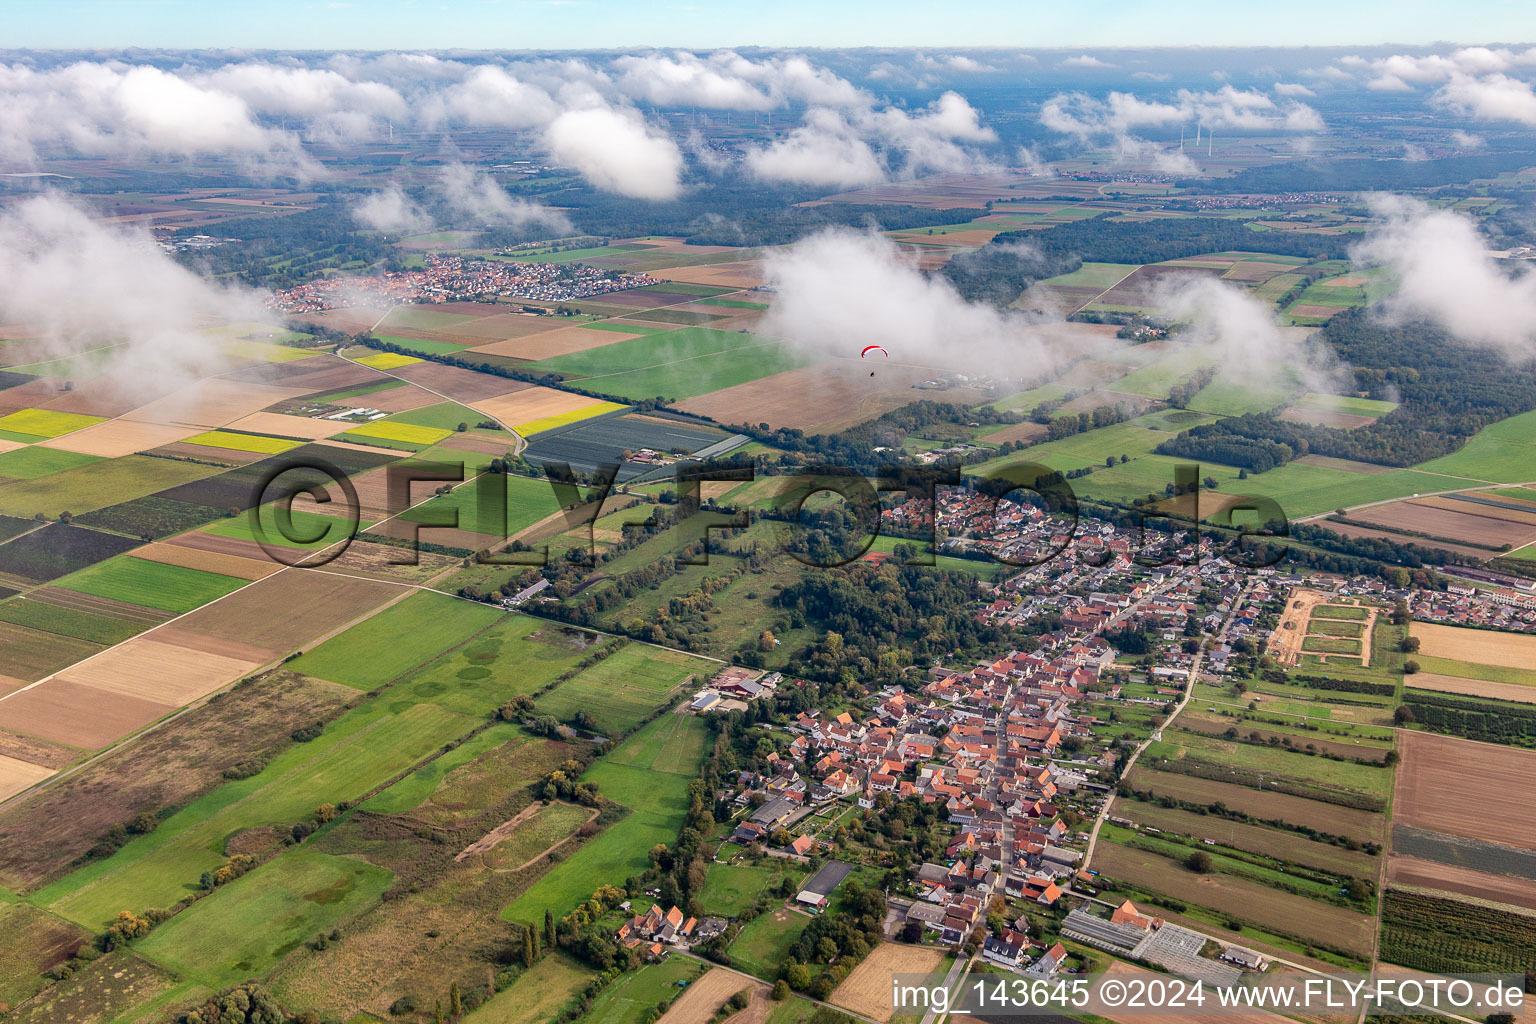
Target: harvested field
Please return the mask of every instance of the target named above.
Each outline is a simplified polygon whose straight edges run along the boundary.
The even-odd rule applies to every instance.
[[[753,260],[708,265],[686,266],[649,271],[651,276],[668,280],[740,289],[757,287],[763,283],[761,264]]]
[[[307,393],[304,389],[231,381],[214,378],[205,380],[143,406],[122,417],[132,422],[198,426],[207,429],[221,426],[254,413],[274,403],[298,397]]]
[[[626,333],[582,327],[565,327],[554,330],[506,340],[477,347],[477,353],[501,355],[531,361],[535,361],[587,350],[639,337],[639,333]]]
[[[832,360],[791,370],[688,399],[676,405],[682,411],[704,416],[723,424],[768,422],[772,428],[797,428],[812,432],[835,432],[921,399],[962,404],[984,401],[986,397],[975,389],[957,388],[916,391],[913,386],[938,375],[938,370],[895,363],[880,366],[872,379],[867,368],[854,360]]]
[[[1094,867],[1110,879],[1117,880],[1229,914],[1288,935],[1369,955],[1375,931],[1375,918],[1230,875],[1197,874],[1164,856],[1111,843],[1101,843],[1095,850]]]
[[[1469,783],[1486,794],[1528,794],[1536,783],[1536,751],[1476,742],[1453,737],[1403,730],[1398,731],[1398,748],[1403,760],[1397,768],[1394,793],[1394,823],[1428,830],[1536,850],[1536,816],[1524,813],[1491,813],[1485,802],[1467,799]]]
[[[1043,438],[1049,430],[1048,425],[1031,422],[1025,422],[1005,427],[1001,430],[987,434],[981,439],[988,443],[1001,444],[1017,441],[1034,441]]]
[[[882,942],[864,959],[828,997],[828,1001],[881,1021],[889,1021],[894,1012],[891,996],[893,974],[928,974],[935,971],[945,958],[941,948]]]
[[[6,800],[18,793],[55,774],[55,770],[5,755],[0,753],[0,801]]]
[[[1334,834],[1362,840],[1382,840],[1385,823],[1382,815],[1266,790],[1258,790],[1235,784],[1158,771],[1137,766],[1131,774],[1131,785],[1135,788],[1199,804],[1223,803],[1229,808],[1248,814],[1261,821],[1274,820],[1307,826]]]
[[[174,623],[177,629],[204,635],[225,642],[253,646],[280,656],[311,644],[323,636],[377,610],[393,599],[407,596],[413,591],[387,583],[359,580],[301,569],[290,569],[260,581],[220,601],[193,612]]]
[[[1487,548],[1482,548],[1419,537],[1406,537],[1401,533],[1320,519],[1316,524],[1330,531],[1346,537],[1390,540],[1394,543],[1410,543],[1425,547],[1448,551],[1478,560],[1486,560],[1497,554]]]
[[[1428,656],[1487,665],[1493,665],[1511,668],[1528,668],[1536,663],[1536,635],[1499,632],[1494,631],[1415,622],[1411,627],[1411,635],[1421,641],[1421,653]]]
[[[1155,307],[1168,287],[1200,277],[1220,277],[1221,271],[1213,268],[1147,265],[1139,268],[1099,297],[1096,304],[1132,307]]]
[[[443,400],[429,391],[412,384],[403,384],[399,386],[368,394],[346,402],[350,405],[353,402],[366,407],[392,413],[410,411],[439,403]]]
[[[170,706],[51,678],[31,688],[0,698],[0,728],[85,750],[93,750],[105,746],[175,710]],[[83,714],[81,709],[89,709],[90,714]]]
[[[401,550],[385,545],[366,543],[353,543],[345,553],[322,566],[315,567],[314,571],[362,577],[384,581],[423,583],[458,565],[460,560],[450,556],[423,551],[415,552],[416,564],[399,564],[393,561],[401,555]]]
[[[1489,873],[1393,853],[1388,857],[1387,880],[1397,886],[1433,890],[1442,894],[1486,900],[1536,911],[1536,888],[1529,879]]]
[[[766,997],[770,987],[754,979],[725,968],[714,967],[687,987],[673,1002],[668,1011],[659,1018],[658,1024],[707,1024],[726,1001],[743,989],[752,989],[754,1004],[737,1016],[729,1018],[736,1024],[759,1024],[767,1019],[768,1004]],[[887,989],[891,986],[888,979],[885,984]]]
[[[1474,696],[1536,705],[1536,685],[1492,681],[1426,672],[1422,671],[1413,675],[1408,685],[1413,689]]]
[[[172,613],[58,587],[49,586],[34,590],[26,595],[28,601],[44,602],[59,607],[119,619],[146,626],[158,624],[172,617]]]
[[[1488,509],[1498,515],[1482,514],[1480,506],[1463,502],[1457,509],[1439,508],[1411,500],[1350,512],[1350,519],[1389,529],[1417,533],[1488,548],[1497,548],[1505,544],[1517,548],[1536,540],[1536,514],[1515,513],[1507,510]],[[1517,521],[1508,517],[1520,517],[1524,521]]]
[[[133,557],[249,580],[259,580],[278,571],[283,567],[269,559],[261,560],[211,551],[204,551],[185,546],[156,542],[137,549]]]
[[[239,656],[243,651],[220,654],[166,641],[171,632],[167,629],[131,639],[91,659],[60,672],[54,679],[165,705],[182,706],[236,681],[260,665],[261,661]],[[90,707],[86,704],[76,714],[90,715]]]
[[[68,435],[40,443],[45,447],[108,458],[117,458],[171,444],[198,432],[198,428],[191,426],[111,420]]]
[[[488,400],[470,402],[472,408],[509,426],[515,427],[600,406],[606,408],[612,405],[590,397],[537,386],[530,386],[515,393]]]
[[[1286,312],[1291,316],[1328,319],[1347,307],[1315,304],[1297,304],[1291,306]]]
[[[248,432],[314,440],[329,437],[346,429],[346,425],[333,421],[266,412],[258,412],[229,424],[229,429]]]
[[[367,386],[388,379],[383,374],[332,355],[326,355],[286,363],[257,365],[226,374],[225,378],[233,381],[279,385],[311,392],[343,390]]]
[[[392,374],[453,400],[473,406],[477,402],[534,386],[524,382],[439,364],[427,361],[397,368]]]
[[[1293,422],[1346,429],[1354,429],[1374,423],[1379,417],[1310,408],[1292,408],[1285,409],[1280,415],[1280,419]],[[1383,472],[1390,471],[1385,466],[1378,469]]]
[[[404,519],[393,519],[365,533],[402,539],[418,538],[422,543],[430,543],[472,552],[487,548],[493,548],[506,542],[508,538],[449,527],[420,524]]]

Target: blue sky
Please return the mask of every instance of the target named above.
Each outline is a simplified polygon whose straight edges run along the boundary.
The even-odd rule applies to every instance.
[[[327,49],[538,49],[765,46],[802,47],[963,47],[1274,46],[1532,42],[1536,27],[1529,0],[1486,0],[1458,3],[1404,3],[1399,0],[1298,0],[1263,7],[1224,0],[1102,1],[1082,5],[1032,0],[974,0],[958,3],[939,0],[702,0],[698,2],[582,0],[262,0],[0,0],[4,46],[46,48],[117,47]]]

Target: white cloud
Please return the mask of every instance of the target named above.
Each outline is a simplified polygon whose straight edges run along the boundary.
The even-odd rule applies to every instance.
[[[764,262],[764,277],[775,295],[761,330],[812,351],[846,359],[867,344],[882,344],[893,362],[986,369],[1001,373],[1048,374],[1062,362],[1062,353],[1050,345],[1024,316],[965,301],[945,278],[926,276],[885,236],[839,229],[822,232],[785,249],[771,251]]]
[[[1488,244],[1472,219],[1452,211],[1435,209],[1416,199],[1379,194],[1371,198],[1371,207],[1383,222],[1352,250],[1352,258],[1361,265],[1388,267],[1396,288],[1378,311],[1390,319],[1425,318],[1438,323],[1465,342],[1496,347],[1514,360],[1536,357],[1536,275],[1523,267],[1510,274],[1488,254]]]
[[[1536,125],[1536,93],[1530,84],[1503,74],[1494,74],[1479,78],[1457,74],[1431,99],[1436,104],[1481,121],[1513,121],[1528,125]]]
[[[855,188],[886,180],[886,168],[869,144],[862,139],[840,112],[822,109],[807,111],[806,123],[792,131],[789,135],[768,145],[749,149],[745,156],[745,166],[754,176],[763,180],[841,189]]]
[[[798,56],[754,61],[730,51],[722,51],[703,58],[683,51],[668,55],[623,56],[614,61],[618,88],[625,96],[663,107],[693,107],[741,110],[766,110],[780,108],[792,102],[839,107],[868,104],[871,97],[842,78]]]
[[[1081,68],[1085,69],[1108,68],[1114,67],[1114,65],[1087,54],[1066,58],[1057,65],[1061,68]]]
[[[118,384],[125,394],[162,394],[202,376],[225,369],[225,358],[202,330],[213,323],[270,322],[259,293],[235,286],[217,285],[183,267],[162,252],[145,230],[96,224],[85,211],[52,193],[19,202],[0,213],[0,321],[25,324],[61,356],[95,345],[115,345],[101,376]]]
[[[450,210],[479,226],[494,227],[543,227],[556,234],[571,234],[574,230],[568,219],[560,212],[512,196],[489,174],[461,163],[453,163],[445,167],[437,186],[437,192]]]
[[[1305,85],[1298,83],[1277,82],[1273,87],[1274,92],[1278,95],[1289,97],[1312,97],[1316,95],[1315,91]]]
[[[567,111],[555,118],[545,131],[545,141],[554,159],[575,169],[597,187],[635,198],[663,200],[676,198],[681,190],[682,154],[671,138],[652,129],[636,112],[594,106],[589,109]]]
[[[383,232],[408,234],[422,232],[434,226],[425,211],[407,196],[398,184],[392,184],[370,194],[353,205],[351,210],[353,218],[363,226]]]

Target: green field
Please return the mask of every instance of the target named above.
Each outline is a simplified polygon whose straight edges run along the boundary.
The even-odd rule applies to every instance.
[[[1303,638],[1302,647],[1304,651],[1315,653],[1357,655],[1361,654],[1361,645],[1358,640],[1340,637],[1310,636]]]
[[[697,715],[661,715],[628,738],[604,758],[605,762],[666,772],[689,774],[695,770],[702,759],[710,734],[704,720]]]
[[[589,710],[595,718],[599,729],[610,734],[622,733],[636,725],[667,699],[683,681],[691,676],[698,682],[713,668],[709,663],[682,653],[638,644],[631,644],[538,700],[537,706],[540,712],[568,721],[579,710]]]
[[[29,480],[102,461],[96,456],[79,454],[58,449],[45,448],[34,445],[0,454],[0,477]]]
[[[134,455],[79,466],[33,480],[11,480],[0,484],[0,514],[30,518],[38,512],[55,519],[65,512],[76,515],[124,502],[219,473],[224,467],[191,462]]]
[[[1482,429],[1458,451],[1446,456],[1423,463],[1416,467],[1427,472],[1441,473],[1501,483],[1521,483],[1536,479],[1536,473],[1531,468],[1536,457],[1536,410],[1507,418]]]
[[[1164,732],[1164,740],[1149,745],[1148,756],[1174,756],[1171,751],[1181,747],[1200,760],[1321,783],[1380,796],[1389,794],[1392,784],[1392,769],[1325,758],[1279,747],[1261,746],[1253,743],[1232,741],[1183,730],[1171,729]]]
[[[708,968],[697,961],[679,957],[673,957],[659,963],[646,966],[637,971],[624,974],[600,993],[589,1010],[580,1017],[583,1024],[642,1024],[644,1014],[662,1000],[675,1000],[683,991],[678,982],[693,982]]]
[[[190,611],[247,585],[248,580],[123,555],[119,555],[56,581],[54,585],[61,588],[178,614]]]
[[[40,601],[17,597],[0,603],[0,621],[26,626],[59,635],[106,645],[110,645],[123,641],[147,628],[145,624],[57,606]]]
[[[1413,658],[1424,672],[1497,682],[1536,686],[1536,670],[1482,664],[1416,654]]]
[[[286,530],[279,527],[275,505],[261,505],[231,518],[223,519],[204,527],[202,532],[217,536],[300,551],[317,551],[349,538],[354,533],[350,521],[334,516],[290,509],[291,524]],[[356,526],[359,531],[371,524],[360,521]],[[298,555],[289,560],[298,561]]]
[[[393,877],[390,872],[357,859],[299,849],[285,854],[221,888],[162,925],[137,945],[142,953],[215,988],[263,974],[291,950],[378,902]]]
[[[295,671],[366,690],[374,689],[433,659],[446,650],[465,641],[498,620],[503,614],[491,607],[422,590],[328,640],[288,665]]]
[[[1363,621],[1369,618],[1370,610],[1362,606],[1350,605],[1323,604],[1314,606],[1310,615],[1314,618],[1340,620]]]
[[[692,397],[806,365],[807,359],[778,341],[743,333],[721,331],[698,327],[688,327],[531,363],[528,370],[556,373],[579,381],[585,389],[641,400],[662,395],[673,398]]]
[[[247,828],[274,825],[284,828],[312,818],[317,805],[357,799],[412,764],[438,752],[447,741],[468,732],[478,721],[431,704],[414,703],[407,689],[400,710],[381,701],[368,702],[329,724],[320,738],[291,747],[272,758],[265,769],[246,779],[228,782],[169,817],[152,833],[136,838],[107,859],[88,865],[30,897],[32,902],[97,931],[122,910],[170,906],[194,889],[201,874],[224,864],[223,848],[227,838]]]
[[[792,866],[792,862],[768,860],[761,865],[713,863],[709,865],[705,887],[699,898],[706,914],[733,919],[755,901],[762,892],[779,882],[784,876],[786,867]]]
[[[549,481],[509,474],[495,474],[480,477],[474,482],[456,488],[450,494],[434,498],[403,513],[402,518],[412,522],[437,525],[453,522],[456,511],[458,528],[499,538],[509,537],[560,510],[561,506]],[[506,498],[504,518],[497,491],[505,489]]]
[[[447,328],[477,318],[468,314],[454,313],[432,309],[423,309],[404,307],[395,307],[380,325],[383,329],[400,329],[437,330]],[[453,239],[433,236],[424,236],[442,243]]]
[[[400,423],[452,431],[456,431],[460,422],[471,428],[481,421],[487,419],[485,415],[455,402],[444,402],[391,415],[381,422]],[[467,461],[475,458],[475,453],[453,453]],[[508,446],[512,443],[509,437]]]
[[[649,864],[648,851],[657,843],[672,844],[686,815],[688,785],[703,761],[703,747],[673,733],[663,743],[650,728],[639,732],[613,751],[613,758],[599,759],[583,776],[583,780],[596,782],[602,795],[631,809],[631,813],[592,839],[552,869],[502,911],[503,919],[540,923],[547,908],[558,917],[563,916],[601,884],[622,885],[626,878],[644,871]],[[686,750],[691,760],[674,760],[668,752]],[[657,767],[639,767],[648,756]],[[626,652],[621,652],[603,663],[610,663]]]
[[[1359,621],[1331,621],[1313,617],[1308,624],[1308,632],[1312,634],[1319,634],[1338,637],[1357,638],[1362,636],[1364,628],[1364,623]]]
[[[810,920],[807,916],[782,909],[766,911],[743,926],[728,950],[733,962],[739,969],[758,976],[770,978],[775,977],[788,958],[789,947],[795,942]]]
[[[471,346],[464,344],[460,344],[394,335],[378,335],[379,340],[410,352],[429,354],[449,354],[458,352]]]
[[[498,722],[364,802],[362,808],[376,814],[404,814],[416,809],[433,796],[449,773],[476,760],[488,752],[504,744],[524,742],[525,737],[520,727],[507,722]]]
[[[463,1019],[469,1024],[545,1024],[577,995],[592,978],[593,972],[565,954],[557,951],[540,959],[536,965],[519,976],[511,987],[499,993]]]

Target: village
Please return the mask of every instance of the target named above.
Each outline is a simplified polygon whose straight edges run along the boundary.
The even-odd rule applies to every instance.
[[[267,302],[269,307],[288,314],[309,313],[354,306],[386,308],[403,304],[463,301],[505,296],[547,302],[564,302],[656,284],[657,280],[640,274],[624,274],[576,263],[547,263],[477,259],[431,252],[424,257],[422,268],[355,276],[321,277],[304,284],[272,293]]]

